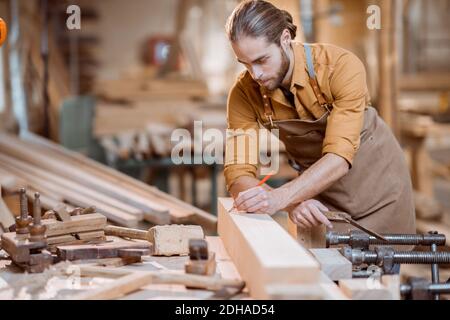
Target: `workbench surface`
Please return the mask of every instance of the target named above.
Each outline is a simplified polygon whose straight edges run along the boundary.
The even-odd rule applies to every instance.
[[[82,291],[95,289],[116,279],[95,277],[94,278],[84,277],[78,282],[77,277],[63,276],[55,267],[40,274],[26,274],[6,259],[4,251],[0,251],[3,257],[0,261],[0,299],[69,299],[73,295]],[[126,295],[120,298],[125,300],[134,299],[144,300],[153,299],[207,299],[213,296],[213,291],[188,289],[181,285],[151,284],[143,287],[139,290]],[[189,260],[188,256],[159,257],[155,256],[142,256],[142,262],[115,268],[119,270],[169,272],[184,273],[185,263]],[[227,253],[219,237],[206,237],[208,244],[209,250],[215,252],[217,267],[216,273],[223,278],[234,279],[242,279]],[[245,290],[237,297],[242,298],[249,298]],[[121,238],[108,237],[109,240],[116,240]],[[68,262],[64,262],[60,264],[67,266]],[[75,269],[77,264],[72,264]]]

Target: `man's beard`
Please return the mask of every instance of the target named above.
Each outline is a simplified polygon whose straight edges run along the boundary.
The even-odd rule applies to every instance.
[[[265,87],[270,91],[274,90],[277,88],[281,86],[282,82],[286,75],[289,69],[289,58],[287,54],[280,47],[281,55],[281,65],[279,70],[274,80],[270,80],[270,83]]]

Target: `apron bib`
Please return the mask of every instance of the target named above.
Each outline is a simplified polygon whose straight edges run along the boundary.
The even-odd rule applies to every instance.
[[[369,105],[364,112],[364,122],[360,137],[360,146],[355,155],[352,166],[348,173],[315,198],[331,210],[343,211],[349,213],[353,218],[367,227],[381,233],[415,233],[415,214],[411,181],[402,149],[393,135],[390,129],[378,115],[376,110]],[[322,148],[326,130],[327,120],[332,108],[332,103],[328,102],[320,90],[313,70],[310,48],[305,43],[305,49],[310,83],[319,102],[327,111],[321,118],[312,121],[299,119],[283,120],[274,120],[271,105],[267,95],[263,91],[264,111],[268,121],[262,124],[269,130],[275,128],[279,130],[279,138],[285,145],[292,167],[301,173],[322,157]],[[345,223],[333,222],[334,231],[346,232],[354,228]]]

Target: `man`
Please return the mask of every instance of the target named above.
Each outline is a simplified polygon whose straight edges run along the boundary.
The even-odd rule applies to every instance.
[[[228,189],[235,201],[236,208],[247,212],[272,214],[283,209],[288,210],[290,219],[301,228],[308,228],[322,224],[335,230],[345,230],[349,226],[329,221],[322,212],[329,210],[345,211],[365,226],[384,233],[415,233],[415,218],[411,182],[402,151],[390,130],[370,105],[364,66],[354,54],[341,48],[327,44],[304,44],[292,41],[297,33],[290,14],[265,1],[244,1],[238,5],[227,21],[226,32],[238,61],[248,69],[239,76],[230,92],[227,107],[228,129],[258,129],[260,124],[269,129],[277,129],[294,167],[300,174],[297,178],[276,189],[258,185],[257,166],[248,162],[238,163],[237,159],[245,158],[249,154],[236,154],[230,160],[230,150],[238,135],[232,136],[227,143],[225,174]]]

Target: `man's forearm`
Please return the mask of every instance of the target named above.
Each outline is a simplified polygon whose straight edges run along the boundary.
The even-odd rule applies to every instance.
[[[295,179],[285,184],[281,187],[285,192],[281,193],[286,197],[283,202],[288,206],[300,203],[316,196],[325,190],[347,173],[349,169],[349,165],[345,159],[335,154],[327,153],[299,176]]]

